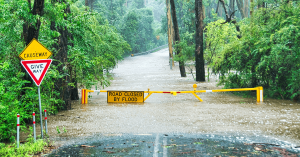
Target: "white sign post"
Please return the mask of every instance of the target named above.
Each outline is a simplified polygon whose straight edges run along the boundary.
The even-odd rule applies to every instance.
[[[39,103],[40,116],[41,126],[41,136],[43,139],[43,133],[42,116],[41,102],[40,91],[40,85],[49,67],[52,62],[52,60],[50,59],[45,59],[43,60],[22,60],[21,63],[33,80],[38,87]]]

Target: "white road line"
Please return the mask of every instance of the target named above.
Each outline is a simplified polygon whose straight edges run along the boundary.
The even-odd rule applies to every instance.
[[[153,155],[153,157],[158,157],[158,153],[159,149],[158,144],[159,146],[159,134],[157,134],[155,142],[154,150]]]
[[[167,144],[167,137],[163,137],[163,147],[164,145],[163,150],[163,157],[167,157],[167,146],[166,148]]]

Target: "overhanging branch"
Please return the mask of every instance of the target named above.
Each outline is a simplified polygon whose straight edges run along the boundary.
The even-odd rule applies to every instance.
[[[218,3],[218,4],[221,3],[224,9],[225,15],[226,15],[226,19],[225,22],[221,23],[223,24],[228,23],[233,23],[235,25],[236,29],[239,33],[240,34],[236,36],[240,39],[241,38],[239,25],[238,24],[236,20],[236,19],[233,18],[234,14],[237,10],[234,11],[229,15],[227,11],[227,8],[226,8],[224,0],[219,0]]]

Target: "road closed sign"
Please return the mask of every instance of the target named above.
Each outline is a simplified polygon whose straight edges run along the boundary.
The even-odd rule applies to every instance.
[[[107,102],[116,103],[123,103],[140,102],[144,102],[144,91],[107,91]]]
[[[27,72],[31,77],[38,87],[41,83],[52,61],[51,59],[46,59],[44,60],[25,60],[21,61],[21,63],[26,70]]]

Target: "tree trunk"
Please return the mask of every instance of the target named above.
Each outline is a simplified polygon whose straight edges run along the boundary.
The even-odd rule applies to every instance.
[[[220,4],[218,1],[218,9],[217,10],[218,16],[222,17],[222,7],[219,6]]]
[[[28,21],[24,21],[23,27],[23,31],[22,36],[27,46],[28,45],[34,37],[37,41],[38,40],[41,23],[40,18],[39,20],[38,18],[36,23],[30,23],[29,25]],[[44,4],[44,0],[35,0],[34,3],[33,10],[31,7],[31,2],[32,1],[28,0],[28,5],[30,12],[34,15],[38,15],[41,17],[43,16]],[[29,84],[26,84],[25,87],[31,87],[33,84],[31,77],[29,75],[23,67],[21,71],[25,73],[24,79],[32,83]],[[22,91],[21,94],[24,95],[26,91]]]
[[[79,96],[77,83],[77,79],[76,76],[77,78],[76,71],[76,65],[73,71],[71,66],[70,71],[71,75],[70,73],[71,79],[71,81],[74,83],[75,87],[72,87],[71,90],[71,100],[79,100]],[[74,75],[73,73],[74,71]]]
[[[91,11],[93,11],[93,8],[94,0],[90,0],[90,3]]]
[[[238,8],[241,14],[243,20],[244,17],[245,19],[245,12],[244,8],[245,10],[243,0],[236,0]]]
[[[205,70],[204,66],[203,47],[203,9],[202,0],[195,0],[195,14],[196,20],[195,18],[196,30],[195,39],[196,45],[195,49],[196,71],[196,81],[205,81]]]
[[[235,0],[229,0],[229,15],[234,12],[234,4]]]
[[[251,70],[251,75],[252,73],[251,79],[251,83],[253,88],[257,86],[257,81],[255,67],[256,66],[252,65]]]
[[[178,25],[177,21],[176,12],[174,0],[170,0],[171,8],[171,10],[173,22],[175,37],[175,44],[179,44],[180,42],[180,38]],[[182,77],[186,77],[186,75],[184,63],[183,61],[179,61],[179,65],[181,76]],[[177,49],[176,50],[176,54],[179,55],[181,50],[179,49],[181,48]]]
[[[173,38],[172,31],[173,31],[172,28],[173,27],[172,24],[170,9],[170,7],[169,0],[166,0],[167,11],[167,15],[168,29],[168,37],[169,53],[169,60],[172,60],[172,63],[169,63],[173,65],[171,66],[174,66],[173,54],[172,43],[172,36]]]
[[[27,33],[27,40],[24,41],[26,41],[26,45],[28,45],[34,37],[37,41],[38,39],[40,26],[41,24],[40,20],[38,19],[36,24],[34,25],[29,25]],[[44,2],[44,0],[35,0],[34,3],[33,9],[31,11],[33,15],[36,15],[43,16]]]
[[[244,12],[245,18],[248,18],[249,16],[249,0],[244,0]]]
[[[250,0],[250,17],[252,17],[254,11],[254,7],[252,6],[254,5],[253,2],[254,4],[253,0]]]
[[[205,8],[204,4],[202,8],[203,12],[203,19],[205,19],[206,15]]]
[[[58,69],[59,73],[65,75],[64,77],[58,79],[55,83],[55,89],[60,92],[60,97],[64,102],[64,104],[62,104],[62,109],[71,109],[71,97],[72,87],[68,84],[71,83],[70,73],[71,67],[70,69],[70,65],[68,62],[68,39],[70,36],[66,27],[56,27],[55,25],[55,21],[51,21],[50,29],[54,31],[59,31],[60,35],[58,38],[58,43],[54,44],[53,46],[57,51],[57,52],[54,56],[55,61],[53,61],[53,64],[57,66],[57,71]],[[65,13],[68,14],[70,13],[70,6],[67,6],[66,10],[65,8]]]
[[[87,11],[87,7],[89,6],[89,0],[85,0],[85,7],[86,5],[85,11]]]
[[[239,34],[237,34],[237,36],[240,40],[241,36],[240,31],[240,28],[236,20],[237,19],[232,18],[234,15],[235,11],[229,15],[227,9],[226,9],[224,0],[219,0],[219,1],[223,7],[225,13],[226,19],[227,20],[223,23],[221,24],[230,23],[230,22],[233,23],[235,25],[237,32],[239,32]]]

